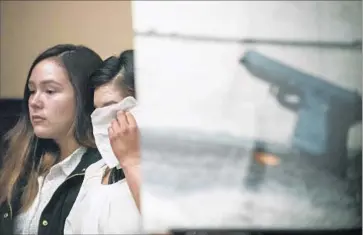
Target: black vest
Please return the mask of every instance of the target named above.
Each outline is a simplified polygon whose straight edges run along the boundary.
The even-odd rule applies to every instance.
[[[81,160],[75,169],[58,188],[53,195],[50,201],[42,212],[39,224],[38,235],[63,235],[65,221],[76,199],[83,181],[86,168],[102,158],[97,149],[88,149],[83,155]],[[14,220],[14,208],[19,208],[19,197],[15,197],[16,200],[10,203],[3,203],[0,207],[0,235],[13,235]]]

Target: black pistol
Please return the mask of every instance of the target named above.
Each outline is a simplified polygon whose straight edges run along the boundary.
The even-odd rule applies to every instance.
[[[321,163],[337,174],[345,176],[348,165],[348,155],[347,142],[349,129],[355,124],[362,121],[362,100],[361,95],[357,92],[349,91],[320,78],[312,76],[254,51],[247,51],[239,61],[251,74],[264,81],[270,84],[276,98],[280,104],[292,111],[297,112],[298,118],[292,142],[292,147],[297,149],[304,154],[314,157],[316,161]],[[292,96],[299,98],[292,101],[288,99]]]

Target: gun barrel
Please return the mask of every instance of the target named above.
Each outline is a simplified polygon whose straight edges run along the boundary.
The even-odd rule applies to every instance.
[[[247,51],[240,61],[252,74],[267,82],[283,87],[288,87],[297,88],[308,91],[313,91],[325,99],[337,98],[339,100],[349,103],[355,102],[362,99],[359,94],[346,90],[320,78],[310,75],[292,67],[265,56],[255,51]]]

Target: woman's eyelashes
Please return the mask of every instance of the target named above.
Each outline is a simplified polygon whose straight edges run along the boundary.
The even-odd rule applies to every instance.
[[[48,95],[52,95],[56,93],[57,91],[57,89],[50,88],[46,88],[44,89],[40,89],[39,92],[44,92]],[[38,91],[35,89],[29,89],[29,93],[32,95],[36,93]]]
[[[50,95],[54,94],[56,91],[53,89],[46,89],[46,93]]]

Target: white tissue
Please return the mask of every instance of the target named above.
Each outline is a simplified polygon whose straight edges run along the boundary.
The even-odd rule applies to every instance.
[[[93,127],[93,133],[95,138],[95,142],[98,149],[101,155],[108,167],[113,168],[115,167],[120,168],[119,162],[113,152],[110,142],[108,134],[108,129],[111,125],[111,121],[115,119],[118,111],[128,111],[136,106],[137,102],[135,98],[128,96],[119,103],[104,107],[95,109],[91,115],[91,119]]]

